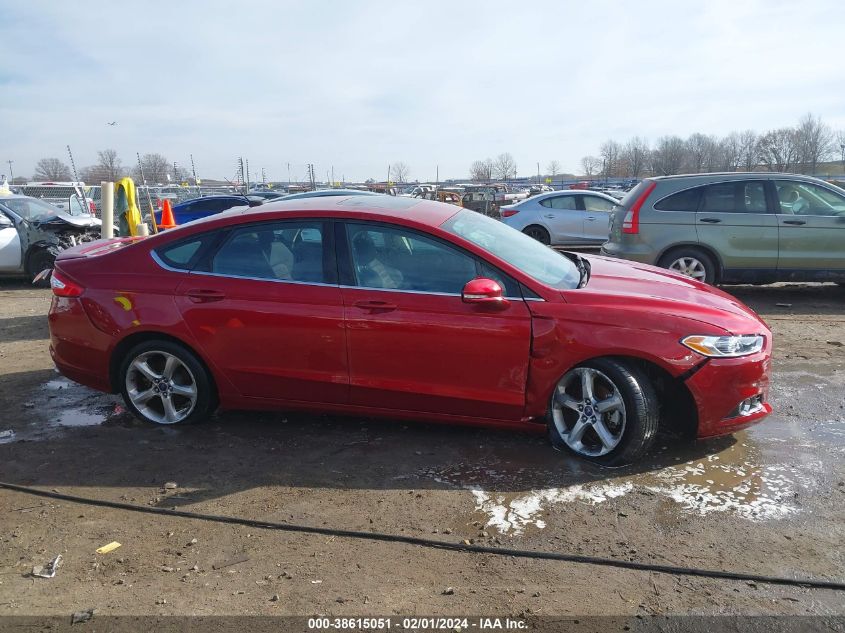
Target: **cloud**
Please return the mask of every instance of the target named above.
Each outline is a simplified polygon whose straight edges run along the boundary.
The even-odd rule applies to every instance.
[[[348,179],[382,178],[390,161],[409,163],[413,177],[432,179],[439,164],[441,176],[464,177],[472,160],[510,151],[524,174],[556,158],[568,172],[577,170],[580,156],[596,152],[602,140],[702,132],[716,134],[789,125],[810,110],[835,127],[845,128],[845,84],[841,83],[840,8],[836,2],[712,2],[695,4],[652,0],[636,3],[538,1],[521,5],[499,1],[433,2],[335,1],[149,2],[118,7],[112,2],[57,3],[44,0],[3,8],[0,32],[5,50],[0,74],[3,160],[15,159],[16,173],[30,173],[39,157],[64,156],[70,143],[79,166],[94,162],[98,148],[115,147],[125,163],[134,163],[135,153],[159,152],[186,166],[192,153],[202,177],[232,177],[237,156],[247,157],[254,171],[263,167],[270,178],[285,179],[287,162],[301,178],[306,163],[316,163],[318,176],[332,167]]]

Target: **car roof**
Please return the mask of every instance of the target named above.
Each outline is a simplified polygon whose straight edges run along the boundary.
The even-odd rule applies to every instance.
[[[401,224],[425,227],[437,227],[461,210],[454,205],[416,198],[386,196],[335,196],[308,198],[287,201],[283,199],[269,201],[257,207],[231,209],[182,225],[186,227],[203,227],[203,230],[211,230],[225,226],[274,219],[283,219],[288,213],[311,217],[326,217],[390,221],[399,220]]]
[[[704,179],[713,178],[718,178],[722,180],[744,179],[755,178],[760,179],[783,178],[810,180],[818,181],[819,179],[813,177],[794,173],[761,171],[753,172],[744,171],[746,172],[711,172],[669,175],[651,177],[650,180],[661,181],[700,178]]]

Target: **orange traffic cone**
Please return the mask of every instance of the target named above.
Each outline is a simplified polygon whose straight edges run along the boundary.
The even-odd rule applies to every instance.
[[[158,229],[167,229],[177,227],[173,213],[171,203],[169,199],[164,199],[162,203],[161,220],[158,224]]]

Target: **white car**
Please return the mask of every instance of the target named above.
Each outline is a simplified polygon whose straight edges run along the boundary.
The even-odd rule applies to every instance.
[[[34,281],[44,269],[52,268],[54,259],[60,251],[83,242],[92,241],[100,238],[101,221],[88,214],[78,199],[71,198],[69,211],[64,211],[40,199],[21,195],[3,194],[0,198],[0,276],[27,276]]]
[[[500,207],[501,218],[504,223],[520,231],[547,245],[564,246],[599,246],[608,240],[610,212],[618,204],[617,200],[606,194],[585,190],[563,190],[534,196],[516,204]]]

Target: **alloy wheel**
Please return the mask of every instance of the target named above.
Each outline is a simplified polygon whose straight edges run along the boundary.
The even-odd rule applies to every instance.
[[[578,367],[566,373],[558,383],[553,396],[552,409],[553,422],[563,442],[573,451],[583,456],[598,457],[606,455],[615,449],[623,439],[626,423],[626,411],[622,396],[616,385],[603,372],[587,367]]]
[[[678,258],[670,264],[669,269],[688,276],[700,281],[706,280],[706,268],[703,262],[694,257],[686,256]]]
[[[198,396],[197,385],[194,375],[182,360],[172,354],[162,351],[149,351],[138,355],[130,364],[126,373],[126,392],[132,403],[145,418],[159,424],[175,424],[187,418],[195,408]]]

